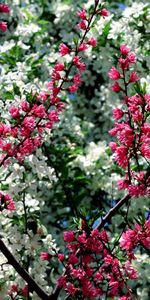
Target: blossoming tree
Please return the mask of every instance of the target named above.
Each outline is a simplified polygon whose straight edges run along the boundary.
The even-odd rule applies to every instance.
[[[50,80],[46,80],[46,84],[38,83],[33,79],[35,75],[42,78],[44,70],[48,77],[48,63],[40,70],[40,65],[46,55],[44,48],[39,50],[39,59],[35,60],[39,45],[36,40],[40,39],[46,43],[48,38],[45,34],[46,20],[37,19],[37,25],[33,25],[33,33],[39,33],[31,38],[31,33],[18,40],[21,30],[19,23],[15,32],[13,5],[0,4],[0,13],[4,16],[10,14],[15,41],[11,41],[8,33],[8,41],[2,49],[1,61],[3,65],[4,78],[1,89],[2,95],[1,107],[0,140],[1,188],[0,197],[1,219],[1,230],[0,249],[2,254],[1,261],[0,292],[1,299],[119,299],[123,300],[134,299],[137,294],[135,286],[138,281],[138,273],[135,266],[137,259],[137,248],[146,253],[150,250],[150,222],[148,209],[142,210],[138,217],[130,211],[135,207],[138,199],[149,198],[150,182],[149,160],[150,156],[149,137],[150,128],[149,121],[150,99],[147,83],[139,80],[147,72],[146,57],[148,46],[144,43],[149,9],[148,3],[139,6],[139,16],[133,8],[124,8],[122,23],[127,25],[127,32],[115,42],[116,37],[113,33],[115,21],[112,20],[114,9],[113,4],[109,13],[102,1],[94,0],[77,9],[77,24],[74,28],[73,39],[64,36],[64,42],[60,41],[58,53],[50,73]],[[92,155],[88,154],[89,148],[85,148],[85,156],[83,150],[85,141],[79,142],[82,137],[81,130],[76,119],[74,124],[71,109],[71,101],[81,102],[83,96],[76,98],[82,90],[88,96],[93,92],[90,84],[86,86],[87,81],[93,78],[88,74],[95,74],[90,65],[90,57],[98,63],[94,56],[102,52],[101,60],[106,54],[108,40],[110,44],[109,55],[113,48],[115,67],[112,59],[108,65],[108,77],[115,82],[109,88],[112,97],[120,97],[122,103],[118,105],[118,99],[113,106],[113,116],[116,122],[114,127],[109,132],[110,138],[109,148],[103,143],[104,150],[96,152],[94,142],[90,144]],[[129,36],[128,29],[134,28],[137,17],[144,32],[138,51],[132,44],[126,45]],[[59,135],[64,117],[70,120],[69,126],[71,130]],[[23,17],[30,22],[32,17],[26,7],[20,5],[23,11],[19,18]],[[2,20],[0,24],[2,39],[7,35],[7,22]],[[107,182],[112,173],[119,177],[107,188]],[[95,179],[97,175],[101,184],[95,191]],[[34,15],[39,7],[35,5],[30,7]],[[132,25],[128,24],[128,16],[134,20]],[[82,122],[83,133],[88,122]],[[51,237],[52,228],[57,242]],[[94,167],[86,163],[86,159],[91,161]],[[53,41],[57,41],[58,37],[56,33]],[[117,218],[118,229],[115,229],[116,218]],[[91,141],[85,132],[85,139]],[[121,190],[126,193],[119,192],[114,184]],[[93,125],[93,135],[97,139]],[[99,79],[104,82],[105,75]],[[43,8],[43,16],[47,16]],[[73,130],[78,137],[72,135]],[[111,156],[110,149],[115,154]],[[26,58],[24,65],[23,54]],[[29,84],[33,80],[35,85]],[[96,173],[96,166],[100,173]],[[96,77],[100,76],[97,70]],[[78,116],[83,113],[79,110]]]

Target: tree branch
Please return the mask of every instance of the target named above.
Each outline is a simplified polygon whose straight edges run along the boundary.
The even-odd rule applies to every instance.
[[[28,282],[29,287],[32,288],[32,291],[35,291],[39,297],[43,300],[52,300],[51,296],[47,295],[41,288],[34,280],[29,274],[20,264],[11,253],[7,247],[2,240],[1,238],[0,241],[0,249],[3,254],[7,259],[9,264],[11,264],[20,276],[24,279],[27,284]]]
[[[95,227],[98,229],[104,228],[103,227],[107,222],[111,220],[111,219],[122,206],[130,199],[131,199],[131,196],[128,194],[118,202],[114,207],[109,210],[109,211],[102,220],[103,221],[100,221],[98,225]]]

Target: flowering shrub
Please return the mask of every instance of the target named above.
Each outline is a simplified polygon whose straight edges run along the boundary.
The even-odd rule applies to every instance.
[[[127,169],[126,176],[124,180],[120,180],[118,183],[120,189],[128,189],[131,196],[149,195],[149,172],[143,171],[142,163],[138,161],[143,158],[146,162],[149,157],[149,123],[146,122],[148,117],[149,107],[149,103],[150,95],[146,94],[144,90],[140,89],[140,85],[137,85],[137,94],[133,95],[130,98],[128,91],[129,85],[140,80],[136,72],[130,71],[132,64],[135,64],[136,60],[135,54],[124,44],[120,48],[121,56],[118,60],[120,68],[122,73],[114,67],[108,72],[110,79],[114,80],[123,80],[123,86],[116,81],[112,87],[113,91],[117,92],[122,91],[124,95],[124,105],[126,105],[125,109],[113,109],[113,115],[116,121],[121,121],[116,123],[114,128],[110,130],[110,136],[117,136],[119,144],[112,142],[110,144],[111,149],[115,154],[115,159],[119,166],[123,168]],[[132,168],[132,164],[135,169],[135,163],[137,166],[137,173]],[[132,162],[134,159],[134,165]]]
[[[59,3],[52,3],[52,9],[47,2],[39,1],[38,6],[26,0],[25,5],[10,1],[11,9],[5,4],[0,4],[2,12],[10,15],[8,29],[5,33],[8,40],[1,48],[2,75],[1,80],[1,138],[0,142],[1,152],[1,193],[0,197],[1,219],[1,233],[0,248],[3,254],[1,259],[0,292],[1,299],[65,299],[64,290],[70,298],[89,299],[106,298],[132,299],[138,292],[137,270],[131,265],[136,263],[136,247],[140,245],[147,251],[149,247],[149,220],[145,221],[148,212],[145,212],[144,221],[138,219],[139,225],[134,225],[133,219],[137,213],[137,199],[130,201],[131,197],[149,195],[149,177],[148,160],[149,142],[148,129],[149,100],[147,84],[139,84],[140,78],[147,75],[147,60],[146,56],[148,49],[145,39],[148,26],[148,4],[138,5],[138,15],[135,6],[125,7],[119,22],[113,20],[114,4],[110,7],[109,13],[100,1],[90,1],[77,11],[77,27],[71,16],[74,7],[62,3],[61,10]],[[117,142],[113,141],[110,145],[114,153],[114,164],[108,147],[105,153],[106,143],[102,133],[111,127],[109,100],[111,96],[117,108],[112,110],[117,125],[109,132],[117,137]],[[113,64],[113,53],[119,52],[120,47],[119,67],[113,67],[109,72],[109,77],[116,81],[111,89],[118,93],[114,96],[107,81],[107,72]],[[122,190],[127,189],[130,193],[120,200],[121,191],[117,192],[116,180]],[[68,231],[69,226],[72,225],[72,217],[76,218],[76,229]],[[123,95],[123,105],[118,107],[120,91]],[[49,231],[53,234],[61,248],[59,250]],[[62,233],[64,229],[65,250],[62,246]],[[121,30],[114,32],[121,26],[126,29],[123,35]],[[119,210],[124,204],[128,204],[127,210]],[[59,42],[59,53],[55,53],[57,47],[55,41]],[[135,55],[130,49],[136,52],[137,60],[135,73]],[[117,221],[112,223],[111,219],[114,214]],[[5,31],[7,26],[3,24],[0,30]],[[2,41],[6,37],[2,31]],[[130,26],[134,29],[132,37]],[[51,56],[48,52],[51,45]],[[125,179],[121,179],[125,171]],[[103,125],[104,129],[100,128],[99,124]],[[145,204],[144,210],[149,210]],[[129,46],[124,45],[128,40]],[[100,81],[103,85],[98,87]],[[53,62],[53,67],[48,66]],[[50,68],[50,80],[48,80]],[[127,256],[123,250],[127,251]]]
[[[96,299],[105,295],[108,297],[120,296],[119,299],[128,299],[132,298],[131,291],[127,284],[127,279],[131,279],[133,280],[137,279],[137,273],[131,265],[130,261],[126,261],[125,263],[121,263],[115,254],[110,248],[109,241],[109,236],[105,230],[99,232],[98,229],[94,229],[88,232],[88,226],[87,229],[77,232],[79,233],[69,232],[64,232],[64,239],[67,243],[66,247],[68,248],[69,252],[67,260],[65,263],[66,270],[65,275],[61,276],[58,281],[59,286],[64,288],[67,293],[78,298],[80,297],[91,299]],[[59,253],[58,257],[64,264],[64,258]],[[126,296],[123,296],[123,291],[125,287],[126,292]]]

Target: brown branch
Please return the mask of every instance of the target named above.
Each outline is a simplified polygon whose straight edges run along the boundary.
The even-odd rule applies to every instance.
[[[103,227],[107,222],[111,220],[111,219],[126,202],[128,202],[129,199],[131,199],[131,196],[128,194],[118,202],[114,207],[109,210],[109,211],[102,220],[103,221],[98,222],[100,223],[95,227],[98,229],[104,228]]]
[[[27,284],[28,282],[29,288],[31,288],[33,293],[34,290],[38,296],[43,300],[51,300],[55,299],[52,295],[48,296],[34,280],[29,274],[20,264],[15,258],[7,247],[2,240],[1,238],[0,240],[0,249],[3,254],[7,259],[9,264],[11,264],[20,276],[24,279]]]

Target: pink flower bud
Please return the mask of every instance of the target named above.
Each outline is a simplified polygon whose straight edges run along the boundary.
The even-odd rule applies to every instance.
[[[87,43],[93,47],[96,47],[97,43],[97,40],[93,37],[89,38],[89,39]]]
[[[124,44],[123,43],[120,47],[121,54],[125,56],[127,56],[130,51],[130,48],[128,47]]]
[[[65,255],[63,253],[59,253],[58,256],[58,258],[61,262],[64,261]]]
[[[121,57],[121,59],[120,57],[118,61],[119,61],[120,68],[123,70],[125,70],[129,68],[129,64],[130,62],[128,58],[125,58],[125,59]]]
[[[103,8],[104,9],[101,9],[99,13],[101,16],[105,18],[106,17],[110,14],[109,13],[107,9]]]
[[[7,30],[7,22],[0,22],[0,30],[4,32]]]
[[[51,257],[51,255],[49,253],[45,252],[41,252],[40,255],[41,260],[45,260],[49,261]]]
[[[10,9],[8,5],[6,4],[0,4],[0,13],[9,13],[10,11]]]
[[[112,86],[112,91],[116,92],[120,92],[122,88],[121,87],[118,82],[115,82]]]
[[[12,284],[10,288],[10,292],[15,293],[19,292],[18,291],[18,286],[16,284]]]
[[[87,28],[87,24],[85,20],[82,20],[79,24],[78,22],[78,27],[82,30],[86,30]]]
[[[85,9],[80,10],[78,13],[77,11],[77,17],[78,15],[81,19],[86,20],[86,13]]]
[[[114,67],[112,67],[110,71],[108,73],[109,78],[112,80],[118,80],[120,77],[120,72]]]
[[[59,47],[59,53],[62,55],[60,56],[64,56],[70,53],[70,49],[63,43],[61,43]]]
[[[22,293],[24,297],[27,297],[28,295],[29,289],[28,291],[28,286],[27,285],[23,288],[22,289]]]
[[[132,72],[130,75],[129,82],[135,82],[139,80],[140,78],[138,76],[136,72]]]
[[[73,85],[68,88],[71,93],[75,93],[77,91],[78,87],[75,85]]]

